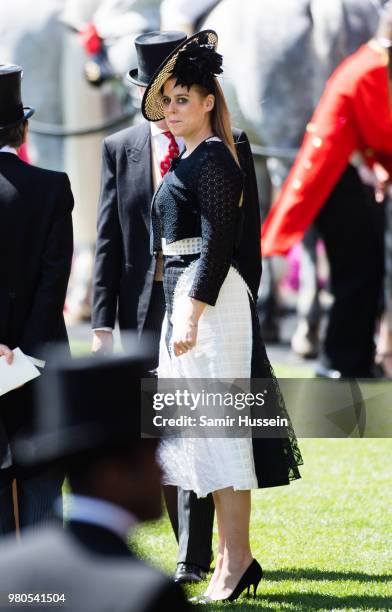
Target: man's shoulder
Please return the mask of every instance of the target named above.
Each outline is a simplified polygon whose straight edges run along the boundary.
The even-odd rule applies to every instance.
[[[53,589],[55,585],[60,588],[63,583],[72,592],[73,597],[80,596],[94,584],[97,592],[103,592],[110,588],[114,598],[131,600],[135,597],[153,599],[161,593],[169,591],[172,583],[167,576],[133,556],[118,557],[94,554],[87,550],[70,534],[59,526],[50,526],[25,535],[21,543],[17,545],[13,537],[5,540],[0,553],[0,590],[12,592],[30,592],[35,583],[35,590]]]
[[[248,137],[245,131],[239,128],[233,127],[232,129],[232,133],[235,145],[236,145],[238,153],[241,155],[245,155],[249,150],[250,145]]]
[[[374,41],[369,41],[348,57],[338,66],[330,78],[327,85],[330,89],[334,87],[339,91],[340,90],[346,94],[356,91],[357,85],[365,80],[370,75],[381,73],[384,78],[387,52],[381,48],[378,48]]]
[[[27,175],[30,180],[36,180],[41,183],[62,184],[69,181],[67,174],[61,171],[54,170],[48,169],[21,161],[20,169]]]
[[[125,128],[105,138],[104,141],[105,146],[111,151],[115,151],[122,147],[126,145],[131,145],[143,138],[146,138],[150,132],[150,128],[148,123],[145,121],[137,125]]]
[[[232,134],[235,142],[239,140],[242,136],[245,136],[245,134],[243,130],[239,128],[235,127],[232,127]]]
[[[36,532],[26,532],[21,543],[16,544],[14,536],[8,536],[3,539],[0,553],[0,576],[4,576],[6,570],[11,573],[13,569],[18,567],[21,572],[23,571],[23,565],[30,562],[31,557],[39,553],[41,559],[47,558],[44,552],[59,550],[63,539],[63,529],[57,526],[52,526],[46,527]]]

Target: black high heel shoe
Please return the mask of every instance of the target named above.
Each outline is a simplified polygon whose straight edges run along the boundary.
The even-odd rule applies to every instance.
[[[219,600],[215,600],[207,596],[199,598],[196,603],[199,604],[210,604],[219,601],[224,601],[233,602],[238,598],[245,589],[247,589],[247,596],[249,596],[251,586],[253,586],[253,596],[254,600],[256,597],[258,585],[263,575],[263,569],[255,558],[241,577],[238,583],[232,592],[228,597]]]

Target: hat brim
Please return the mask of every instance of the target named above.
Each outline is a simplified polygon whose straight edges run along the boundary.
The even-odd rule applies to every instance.
[[[0,130],[15,127],[22,122],[29,119],[35,112],[35,109],[31,107],[23,107],[23,112],[24,116],[17,120],[17,121],[3,125],[0,124]]]
[[[147,87],[149,83],[141,80],[138,77],[138,69],[136,68],[137,69],[130,70],[126,76],[126,82],[130,84],[132,84],[143,87]]]
[[[164,84],[171,76],[177,60],[179,53],[186,48],[188,44],[194,41],[198,41],[202,37],[207,40],[207,44],[212,44],[216,50],[218,42],[218,34],[213,30],[204,30],[197,33],[178,45],[159,67],[153,76],[144,93],[141,108],[143,116],[149,121],[159,121],[164,119],[163,104],[161,89]]]

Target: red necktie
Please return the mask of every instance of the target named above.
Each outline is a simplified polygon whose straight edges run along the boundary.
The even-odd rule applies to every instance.
[[[166,155],[160,163],[160,171],[162,177],[167,173],[170,167],[171,161],[173,159],[179,155],[179,148],[177,143],[173,135],[169,130],[163,133],[169,140],[168,150]]]

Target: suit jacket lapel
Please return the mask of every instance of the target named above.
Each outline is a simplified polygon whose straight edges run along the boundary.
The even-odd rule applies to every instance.
[[[140,125],[140,129],[136,135],[133,141],[126,145],[126,151],[128,162],[131,167],[131,172],[132,182],[136,189],[141,202],[141,213],[148,230],[150,231],[150,206],[154,190],[153,187],[152,166],[150,124],[146,122]]]

